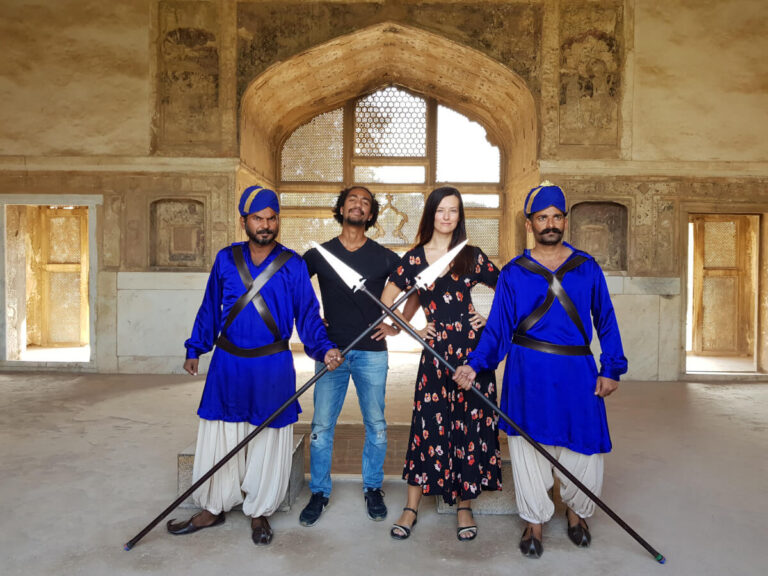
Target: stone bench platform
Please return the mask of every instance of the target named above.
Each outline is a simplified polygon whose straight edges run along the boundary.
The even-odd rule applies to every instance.
[[[304,456],[305,436],[301,434],[293,434],[293,448],[291,472],[288,489],[285,497],[279,508],[281,512],[289,511],[303,488],[305,471]],[[177,496],[182,494],[193,484],[192,476],[194,460],[195,446],[194,441],[177,455]],[[197,508],[190,496],[180,504],[179,508]]]
[[[503,490],[484,492],[477,500],[473,501],[472,506],[473,513],[479,515],[518,515],[518,510],[516,504],[512,471],[511,464],[507,458],[502,461],[502,478]],[[436,495],[437,512],[443,514],[456,514],[456,506],[450,506],[445,503],[442,497]]]

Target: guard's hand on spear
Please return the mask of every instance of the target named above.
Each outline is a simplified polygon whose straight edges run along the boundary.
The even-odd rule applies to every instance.
[[[462,365],[457,368],[453,375],[453,380],[457,383],[458,387],[464,390],[468,390],[471,388],[476,377],[476,371],[467,365]]]
[[[337,367],[343,363],[344,359],[340,352],[338,348],[335,348],[330,350],[325,354],[324,361],[325,366],[328,368],[328,371],[334,371]]]
[[[543,447],[524,431],[478,389],[472,386],[476,375],[475,371],[469,366],[454,367],[422,338],[412,327],[395,313],[396,306],[389,307],[383,300],[370,293],[364,286],[364,280],[350,267],[320,247],[316,246],[320,252],[333,266],[336,271],[353,291],[361,290],[379,305],[386,314],[412,336],[440,363],[454,374],[454,378],[462,389],[471,390],[481,402],[496,413],[534,448],[588,497],[643,546],[661,564],[665,563],[665,557],[651,546],[612,510]],[[441,271],[447,267],[467,242],[464,241],[420,273],[415,279],[414,291],[418,288],[425,289],[433,283]]]

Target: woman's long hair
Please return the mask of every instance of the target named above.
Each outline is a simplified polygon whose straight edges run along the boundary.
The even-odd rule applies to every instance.
[[[433,190],[427,198],[418,230],[416,247],[423,246],[429,242],[433,236],[436,211],[443,199],[450,196],[455,196],[459,202],[459,219],[453,233],[449,246],[449,250],[463,241],[467,238],[464,209],[461,195],[457,188],[445,186]],[[468,244],[454,260],[451,266],[451,272],[460,275],[469,274],[474,264],[474,252]]]

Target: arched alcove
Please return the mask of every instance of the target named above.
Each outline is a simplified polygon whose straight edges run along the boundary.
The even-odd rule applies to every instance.
[[[241,145],[240,152],[241,168],[238,174],[238,191],[254,182],[275,186],[277,171],[277,151],[285,138],[299,125],[320,113],[338,106],[349,99],[395,83],[419,94],[431,96],[482,124],[502,154],[503,210],[501,241],[501,255],[505,259],[521,248],[513,226],[527,191],[538,183],[537,146],[537,126],[534,100],[528,88],[518,75],[482,53],[435,34],[400,24],[382,23],[349,34],[312,48],[268,69],[249,85],[242,98],[240,123]]]
[[[154,268],[205,268],[205,207],[202,201],[188,199],[172,198],[153,201],[150,205],[150,265]]]
[[[582,202],[572,206],[569,217],[570,238],[573,245],[593,255],[598,262],[605,271],[627,271],[628,236],[627,232],[628,222],[628,211],[625,205],[611,202]]]

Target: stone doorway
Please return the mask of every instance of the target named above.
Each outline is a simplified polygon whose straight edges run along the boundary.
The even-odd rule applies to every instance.
[[[744,214],[690,214],[688,225],[688,298],[686,350],[686,372],[745,373],[756,372],[757,313],[759,225],[759,216]]]
[[[86,362],[90,361],[89,244],[89,210],[87,206],[62,205],[6,205],[5,210],[5,245],[6,267],[5,295],[6,305],[6,360],[29,362]]]

